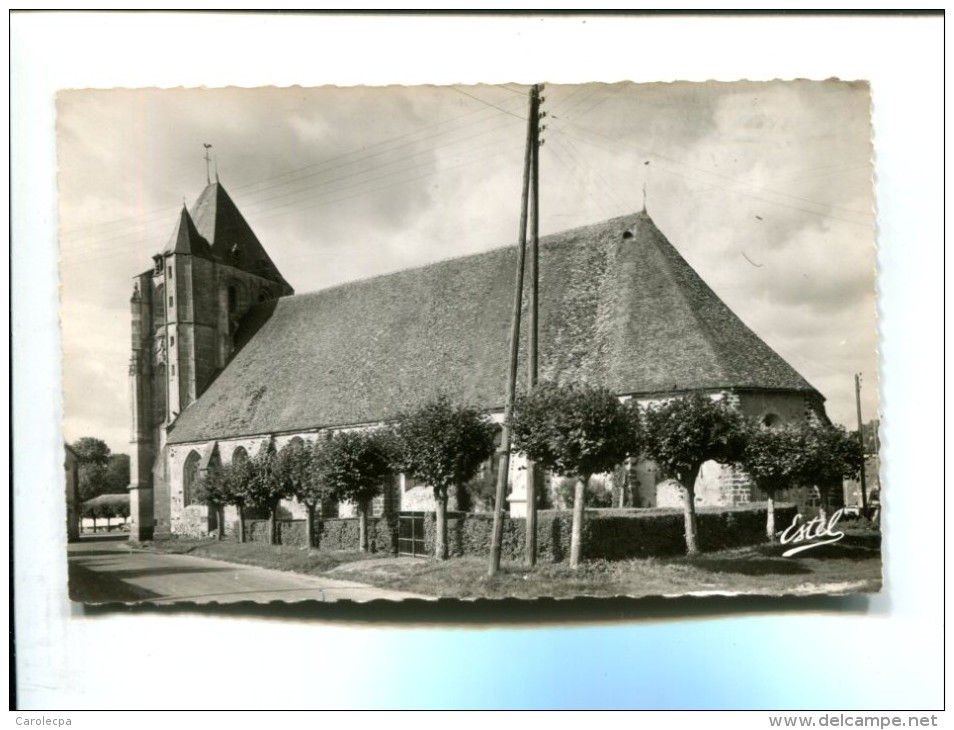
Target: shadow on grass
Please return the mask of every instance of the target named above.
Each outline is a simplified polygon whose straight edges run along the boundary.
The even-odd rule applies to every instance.
[[[792,556],[809,559],[834,560],[865,561],[880,557],[880,550],[841,544],[840,542],[835,544],[824,545],[805,551],[797,556]]]
[[[793,560],[784,559],[758,558],[737,559],[729,558],[708,558],[703,556],[691,560],[687,560],[685,564],[714,573],[732,573],[750,576],[779,575],[795,575],[813,573],[810,569]]]
[[[880,538],[873,540],[866,536],[847,536],[836,543],[816,546],[809,548],[791,557],[783,558],[782,555],[788,550],[799,546],[794,544],[766,544],[756,548],[757,552],[763,556],[788,561],[804,559],[863,561],[880,558]]]

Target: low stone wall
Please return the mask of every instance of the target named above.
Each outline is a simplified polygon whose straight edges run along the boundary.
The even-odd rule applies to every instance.
[[[607,509],[585,511],[583,558],[613,560],[684,554],[685,550],[684,519],[681,509]],[[702,550],[709,551],[762,543],[765,539],[766,510],[764,506],[745,505],[719,508],[700,508],[697,512],[699,546]],[[448,518],[448,551],[451,556],[474,555],[489,556],[493,515],[449,513]],[[569,557],[572,514],[569,510],[539,511],[537,536],[538,560],[542,562],[561,562]],[[523,560],[525,548],[525,519],[504,517],[501,555],[504,560]],[[425,516],[425,544],[428,552],[433,554],[436,529],[435,515],[431,512]],[[790,524],[796,512],[794,505],[776,505],[776,524],[779,529]]]

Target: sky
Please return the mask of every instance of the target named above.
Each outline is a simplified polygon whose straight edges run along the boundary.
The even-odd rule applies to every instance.
[[[298,293],[515,243],[517,234],[528,99],[526,85],[465,86],[79,90],[59,92],[56,103],[65,438],[100,437],[116,452],[129,451],[128,370],[132,277],[145,270],[173,232],[183,202],[191,206],[206,183],[205,144],[211,144],[210,175],[217,174],[283,275]],[[854,373],[861,373],[864,420],[878,417],[875,283],[875,209],[868,85],[834,81],[546,85],[544,131],[540,155],[542,235],[637,211],[644,205],[661,231],[731,309],[826,397],[829,417],[852,428],[856,427]]]

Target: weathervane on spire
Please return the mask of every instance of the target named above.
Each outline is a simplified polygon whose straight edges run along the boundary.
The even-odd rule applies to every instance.
[[[208,143],[203,143],[203,147],[205,148],[205,154],[204,158],[206,162],[207,184],[211,184],[210,171],[210,165],[211,159],[209,151],[212,145]]]

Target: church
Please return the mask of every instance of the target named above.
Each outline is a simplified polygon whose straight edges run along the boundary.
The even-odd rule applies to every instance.
[[[132,435],[130,502],[133,540],[171,534],[202,534],[218,528],[212,513],[193,499],[194,484],[210,463],[247,459],[269,442],[280,448],[293,439],[312,440],[322,431],[377,426],[439,394],[482,408],[497,422],[502,422],[517,250],[511,246],[296,295],[218,179],[206,187],[190,210],[183,206],[165,248],[153,257],[153,266],[136,277],[131,301],[132,349],[130,368]],[[807,419],[826,419],[823,396],[751,330],[722,302],[643,211],[540,238],[539,368],[540,380],[584,381],[605,386],[620,397],[648,403],[696,391],[723,399],[769,425]],[[699,506],[739,504],[759,499],[744,474],[707,462],[696,491]],[[658,478],[651,462],[632,467],[632,505],[639,507],[680,506],[681,494],[673,483]],[[397,474],[385,494],[383,510],[432,510],[431,490]],[[525,491],[520,459],[514,458],[508,499],[511,516],[524,515]],[[299,504],[285,505],[293,517],[304,514]]]

